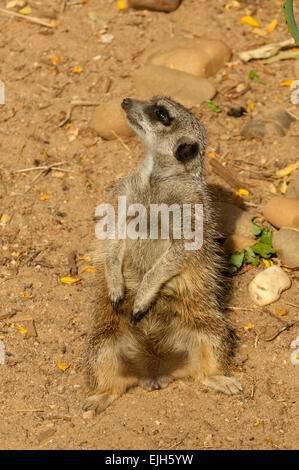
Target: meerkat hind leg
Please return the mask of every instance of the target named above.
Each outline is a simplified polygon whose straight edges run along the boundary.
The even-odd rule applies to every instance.
[[[117,399],[117,398],[118,397],[108,393],[97,393],[95,394],[90,396],[86,398],[82,405],[82,409],[85,411],[92,410],[94,410],[97,414],[105,410],[111,403]]]
[[[212,376],[206,377],[200,381],[203,383],[203,384],[217,391],[223,392],[224,393],[228,395],[231,395],[241,393],[243,389],[241,383],[236,379],[237,378],[218,375],[214,376]]]

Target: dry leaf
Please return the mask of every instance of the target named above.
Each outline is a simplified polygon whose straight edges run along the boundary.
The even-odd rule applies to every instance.
[[[90,256],[83,256],[77,255],[77,259],[80,260],[85,261],[89,261],[87,262],[91,261],[91,260]]]
[[[58,361],[57,364],[57,365],[62,371],[66,371],[70,366],[71,365],[64,365]]]
[[[84,69],[80,66],[75,66],[73,69],[73,73],[81,73],[83,70]]]
[[[276,176],[281,178],[287,176],[291,174],[294,170],[299,168],[299,163],[294,163],[290,164],[286,167],[280,170],[276,171]]]
[[[260,27],[260,23],[252,17],[247,15],[240,19],[240,23],[245,24],[247,24],[253,27]]]
[[[294,80],[289,80],[287,81],[281,81],[280,84],[282,86],[291,87],[294,82]]]
[[[244,329],[248,330],[246,329],[252,329],[253,327],[254,326],[250,323],[249,322],[247,326],[244,326]]]
[[[25,7],[20,10],[19,11],[20,14],[25,15],[29,15],[32,11],[31,7],[27,6]]]
[[[81,272],[81,273],[85,272],[92,273],[96,272],[96,268],[93,266],[88,266],[84,268],[83,268]]]
[[[61,282],[66,284],[71,285],[76,283],[82,280],[79,278],[63,277],[62,279],[61,277]]]
[[[1,217],[0,222],[1,225],[7,225],[10,221],[11,220],[11,216],[7,214],[3,214]]]
[[[117,3],[117,8],[120,10],[125,10],[127,7],[126,1],[122,0],[119,0]]]
[[[239,189],[239,190],[235,192],[236,197],[237,196],[242,196],[240,195],[247,196],[250,194],[248,190],[246,189]]]

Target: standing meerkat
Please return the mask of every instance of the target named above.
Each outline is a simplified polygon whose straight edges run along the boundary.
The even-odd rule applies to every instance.
[[[201,249],[186,249],[186,237],[175,238],[173,224],[168,238],[133,237],[98,240],[94,256],[99,278],[99,287],[92,317],[85,360],[88,384],[90,392],[83,405],[83,409],[101,412],[130,387],[140,385],[149,390],[164,388],[174,379],[190,376],[197,378],[205,385],[227,394],[234,394],[242,391],[242,386],[236,378],[226,376],[232,359],[235,342],[235,336],[228,320],[221,311],[222,281],[221,273],[223,266],[215,239],[216,232],[214,216],[203,171],[205,148],[205,130],[199,119],[183,106],[165,97],[158,97],[148,101],[125,99],[122,104],[128,122],[145,144],[147,151],[146,155],[135,171],[130,173],[119,182],[117,196],[126,196],[127,205],[138,204],[148,208],[152,205],[177,205],[180,209],[187,205],[203,204],[203,239]],[[195,217],[193,209],[192,224],[194,228]]]

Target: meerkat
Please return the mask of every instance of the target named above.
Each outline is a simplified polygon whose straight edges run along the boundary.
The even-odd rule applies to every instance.
[[[207,386],[230,395],[242,392],[242,387],[237,378],[226,376],[232,361],[236,338],[228,319],[221,310],[223,260],[217,249],[215,219],[204,174],[204,162],[206,139],[204,126],[198,118],[183,106],[166,97],[156,97],[148,101],[125,98],[122,103],[127,121],[144,143],[147,151],[144,159],[135,170],[120,180],[116,196],[126,196],[128,204],[141,204],[147,208],[152,204],[203,204],[203,243],[200,249],[186,250],[184,246],[185,238],[175,239],[171,230],[168,239],[117,239],[98,240],[94,257],[99,279],[98,293],[93,310],[91,326],[88,336],[85,361],[87,382],[90,391],[82,406],[84,410],[102,411],[131,387],[140,385],[147,390],[162,389],[175,379],[186,377],[196,378]]]

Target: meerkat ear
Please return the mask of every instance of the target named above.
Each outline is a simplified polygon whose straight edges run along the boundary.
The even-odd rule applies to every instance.
[[[179,161],[183,163],[191,160],[196,157],[199,151],[199,146],[197,142],[188,141],[184,140],[185,141],[180,141],[176,148],[175,153],[175,158]]]

